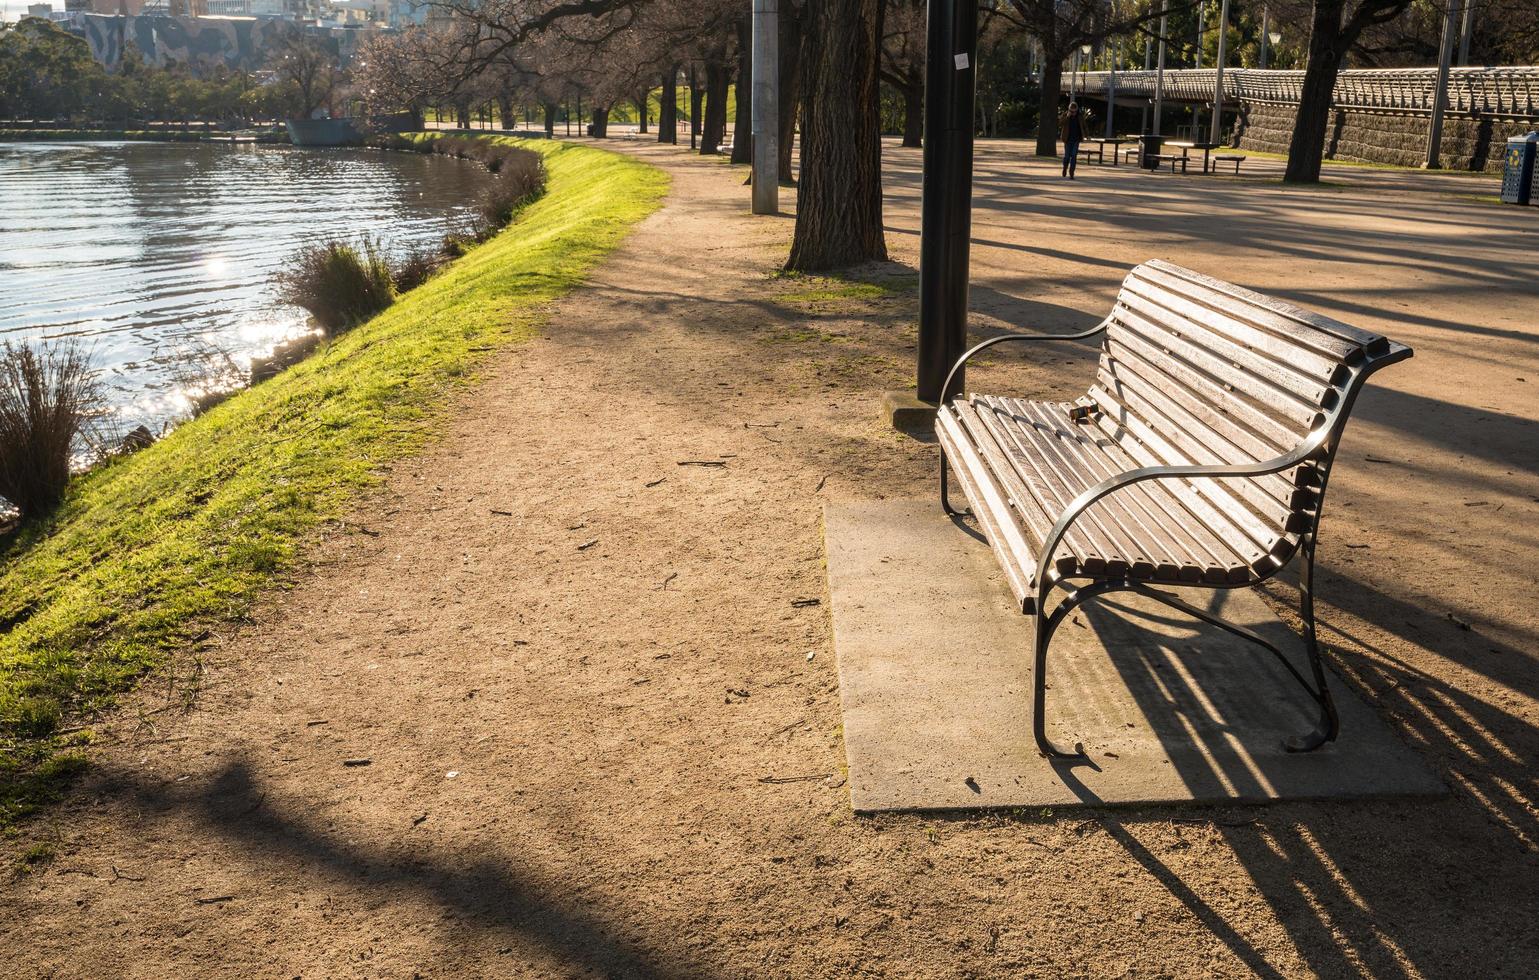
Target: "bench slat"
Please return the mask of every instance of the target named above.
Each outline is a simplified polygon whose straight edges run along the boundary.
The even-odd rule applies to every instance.
[[[1279,455],[1281,449],[1256,436],[1210,405],[1194,401],[1184,402],[1166,397],[1157,380],[1145,379],[1136,363],[1124,361],[1113,378],[1098,378],[1096,387],[1130,410],[1159,424],[1172,423],[1180,429],[1169,434],[1185,451],[1187,457],[1180,462],[1222,463],[1229,465],[1242,464]],[[1296,476],[1290,472],[1254,478],[1256,484],[1272,498],[1272,505],[1259,501],[1257,505],[1263,512],[1284,512],[1296,506]]]
[[[1127,289],[1119,296],[1117,317],[1131,327],[1140,328],[1145,324],[1158,329],[1157,338],[1176,344],[1188,361],[1195,361],[1190,351],[1198,351],[1200,359],[1213,362],[1213,367],[1204,369],[1226,381],[1231,374],[1247,385],[1262,383],[1270,389],[1280,389],[1310,408],[1329,407],[1336,396],[1326,380],[1299,371],[1294,365],[1272,360],[1232,339],[1195,305],[1186,303],[1163,290],[1153,291]],[[1324,374],[1327,379],[1337,365],[1332,364]]]
[[[1185,501],[1196,492],[1176,482],[1157,480],[1142,483],[1118,492],[1117,496],[1131,497],[1149,513],[1154,523],[1174,541],[1179,553],[1188,556],[1180,577],[1198,581],[1228,581],[1233,569],[1248,567],[1262,555],[1238,530],[1229,526],[1201,498],[1197,498],[1198,513]],[[1115,476],[1148,465],[1164,465],[1140,446],[1132,446],[1139,451],[1135,456],[1123,443],[1127,440],[1127,430],[1119,431],[1106,410],[1094,419],[1095,430],[1106,439],[1108,476]],[[1226,533],[1214,533],[1214,525],[1227,528]]]
[[[999,425],[992,409],[965,403],[957,406],[957,413],[966,428],[972,430],[985,457],[1012,497],[1021,501],[1017,511],[1022,513],[1034,538],[1035,552],[1044,544],[1054,522],[1073,496],[1065,497],[1062,483],[1047,462],[1023,450]],[[1117,574],[1107,565],[1111,550],[1108,539],[1099,525],[1092,522],[1071,531],[1063,539],[1067,561],[1055,554],[1055,566],[1062,575],[1082,571],[1088,574]]]
[[[1201,581],[1208,566],[1218,567],[1202,547],[1186,539],[1179,525],[1171,526],[1168,515],[1162,515],[1158,506],[1151,508],[1142,484],[1113,494],[1092,506],[1092,510],[1103,507],[1116,517],[1127,540],[1142,543],[1150,554],[1152,569],[1147,574],[1170,580]],[[1087,433],[1063,440],[1073,453],[1083,476],[1081,482],[1087,487],[1132,468],[1126,457],[1109,441],[1093,440],[1088,433],[1100,433],[1093,426],[1075,426]],[[1018,417],[1034,419],[1043,426],[1061,425],[1056,419],[1066,417],[1069,404],[1037,403],[1002,398],[994,400],[1008,406]]]
[[[1086,485],[1064,461],[1058,438],[1038,429],[1027,420],[1018,420],[1006,409],[1005,414],[1014,424],[1002,425],[997,415],[999,408],[981,412],[1012,445],[1009,457],[1017,466],[1032,467],[1043,474],[1056,499],[1055,513],[1062,513]],[[1069,533],[1083,532],[1090,541],[1095,553],[1105,563],[1101,569],[1092,568],[1087,561],[1082,567],[1088,573],[1119,577],[1129,572],[1140,556],[1126,554],[1127,549],[1118,546],[1118,541],[1126,538],[1126,534],[1103,508],[1090,508]],[[1146,575],[1153,575],[1153,564],[1145,557]]]
[[[1253,509],[1258,493],[1252,482],[1241,477],[1221,480],[1203,479],[1171,481],[1170,487],[1188,487],[1207,503],[1197,508],[1185,493],[1180,494],[1181,500],[1208,529],[1240,556],[1248,567],[1255,568],[1270,554],[1275,554],[1287,532],[1286,524],[1279,525]],[[1117,442],[1143,465],[1156,466],[1206,462],[1187,458],[1136,413],[1124,410],[1108,395],[1111,404],[1106,417],[1127,433]],[[1117,437],[1118,433],[1108,430],[1109,435]]]
[[[1215,288],[1217,281],[1202,277],[1191,279],[1172,271],[1179,268],[1154,261],[1135,269],[1131,275],[1179,293],[1191,301],[1208,307],[1228,317],[1250,324],[1293,346],[1310,351],[1336,362],[1354,365],[1361,362],[1367,354],[1364,343],[1319,327],[1292,314],[1305,312],[1277,303],[1257,303],[1254,298],[1268,299],[1259,294],[1237,295],[1234,291]]]
[[[1009,586],[1023,612],[1029,614],[1035,609],[1035,595],[1031,585],[1035,575],[1035,559],[1010,516],[1001,496],[989,486],[978,460],[948,407],[943,407],[937,414],[936,434],[939,442],[953,464],[953,471],[1004,572]]]
[[[1389,353],[1392,345],[1385,337],[1341,322],[1313,311],[1302,308],[1275,297],[1269,296],[1160,260],[1153,260],[1144,264],[1152,270],[1156,269],[1196,286],[1227,296],[1256,308],[1264,309],[1290,320],[1304,330],[1335,337],[1367,356],[1378,357]]]

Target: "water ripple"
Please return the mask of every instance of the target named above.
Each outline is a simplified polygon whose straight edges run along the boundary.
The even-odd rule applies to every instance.
[[[0,337],[79,336],[91,343],[116,409],[126,424],[158,425],[184,410],[183,390],[199,388],[211,363],[231,361],[243,371],[252,358],[305,328],[303,312],[277,302],[270,278],[305,241],[369,233],[393,251],[433,244],[469,214],[470,203],[489,178],[478,166],[454,160],[410,154],[213,144],[97,143],[0,143]]]

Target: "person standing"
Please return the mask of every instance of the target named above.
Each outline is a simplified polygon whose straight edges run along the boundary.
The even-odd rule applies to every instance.
[[[1066,111],[1059,119],[1059,129],[1064,148],[1062,175],[1070,180],[1075,178],[1078,151],[1085,132],[1086,114],[1082,112],[1077,102],[1071,100]]]

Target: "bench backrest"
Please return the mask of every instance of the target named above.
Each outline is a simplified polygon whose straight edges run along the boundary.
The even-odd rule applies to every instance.
[[[1102,411],[1101,427],[1145,465],[1252,463],[1293,452],[1318,426],[1330,424],[1336,429],[1309,460],[1289,471],[1257,478],[1189,481],[1189,491],[1203,521],[1232,541],[1236,532],[1284,560],[1302,533],[1313,526],[1334,449],[1352,401],[1369,373],[1411,355],[1410,348],[1286,303],[1158,260],[1135,267],[1125,280],[1105,334],[1093,397]]]

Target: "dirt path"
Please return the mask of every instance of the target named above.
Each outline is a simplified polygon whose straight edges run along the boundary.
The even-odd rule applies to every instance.
[[[874,393],[906,377],[913,301],[901,276],[887,295],[854,297],[769,277],[791,231],[788,219],[751,219],[737,171],[645,146],[676,177],[672,198],[559,312],[545,338],[505,356],[435,449],[395,471],[379,501],[320,545],[317,567],[263,608],[247,628],[210,641],[196,711],[125,717],[112,729],[97,776],[53,820],[58,859],[0,895],[0,944],[21,976],[694,976],[1294,974],[1520,974],[1534,962],[1539,864],[1531,845],[1465,795],[1412,808],[1388,803],[1191,812],[1041,812],[976,817],[852,819],[843,787],[837,687],[824,607],[820,506],[827,496],[914,496],[928,487],[934,449],[883,429]],[[1534,735],[1511,730],[1492,737],[1531,763]],[[1018,365],[1017,374],[1042,382],[1052,366]]]

